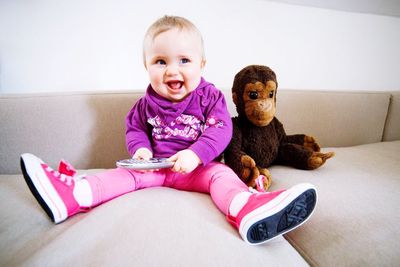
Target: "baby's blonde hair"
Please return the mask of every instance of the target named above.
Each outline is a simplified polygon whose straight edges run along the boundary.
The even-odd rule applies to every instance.
[[[145,54],[145,49],[149,42],[151,42],[160,34],[169,30],[174,29],[185,30],[192,33],[196,34],[199,38],[201,43],[201,51],[203,60],[205,61],[205,56],[203,40],[202,36],[200,32],[197,28],[192,22],[185,18],[177,16],[171,16],[165,15],[153,23],[148,29],[145,35],[143,43],[143,61],[146,65]]]

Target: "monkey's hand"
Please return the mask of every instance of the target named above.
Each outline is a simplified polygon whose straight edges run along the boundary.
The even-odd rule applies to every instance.
[[[316,141],[312,136],[309,136],[305,135],[304,140],[304,147],[311,150],[316,152],[320,152],[320,147],[318,143]]]
[[[242,169],[240,177],[243,181],[247,182],[252,173],[254,168],[256,168],[256,164],[254,160],[250,156],[246,155],[242,155],[241,158]]]

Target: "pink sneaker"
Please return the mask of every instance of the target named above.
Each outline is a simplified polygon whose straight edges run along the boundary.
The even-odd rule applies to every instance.
[[[65,220],[69,217],[77,213],[91,209],[88,207],[81,207],[75,199],[73,193],[75,182],[72,176],[76,173],[71,165],[64,161],[60,162],[59,171],[55,171],[48,166],[39,158],[32,154],[23,154],[21,157],[21,169],[28,186],[39,203],[54,223],[59,223]]]
[[[286,233],[296,228],[305,222],[311,215],[316,205],[317,197],[316,189],[312,184],[303,183],[286,190],[277,191],[273,192],[259,193],[252,194],[243,208],[241,209],[236,217],[228,215],[227,219],[232,225],[238,229],[240,234],[245,241],[250,244],[260,244],[268,241],[275,237]]]

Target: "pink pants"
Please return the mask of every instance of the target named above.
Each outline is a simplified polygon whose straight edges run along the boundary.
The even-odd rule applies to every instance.
[[[114,169],[92,176],[86,177],[91,187],[93,194],[93,207],[126,193],[145,188],[151,187],[164,186],[181,190],[198,192],[210,194],[213,201],[218,208],[226,215],[227,215],[231,201],[235,195],[241,192],[248,191],[248,188],[232,170],[224,164],[217,162],[212,162],[204,166],[200,166],[190,173],[184,174],[173,172],[169,169],[163,169],[158,171],[148,172],[140,172],[132,170],[120,168]]]

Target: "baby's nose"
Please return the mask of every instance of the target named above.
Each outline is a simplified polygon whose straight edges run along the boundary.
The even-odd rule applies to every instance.
[[[178,68],[175,64],[170,64],[172,65],[168,65],[166,69],[166,75],[171,76],[171,75],[175,75],[179,73]]]

